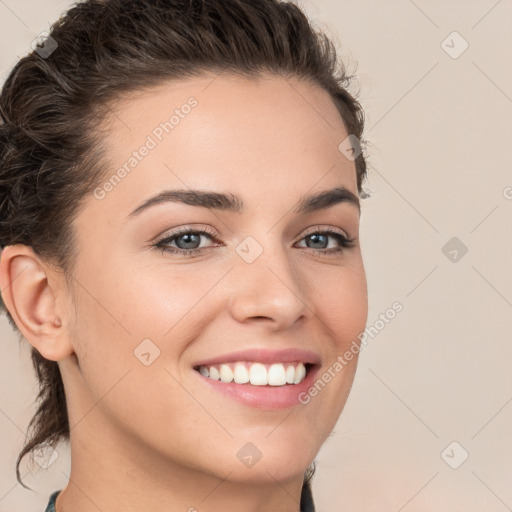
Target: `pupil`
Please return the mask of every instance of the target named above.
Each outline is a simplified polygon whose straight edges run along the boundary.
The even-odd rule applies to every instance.
[[[199,235],[195,234],[192,234],[188,233],[190,234],[185,234],[176,239],[176,242],[179,248],[185,249],[198,248],[196,247],[191,247],[186,244],[191,244],[193,245],[198,243],[199,239]],[[181,247],[182,244],[179,243],[180,238],[181,240],[185,239],[185,247]]]
[[[326,237],[326,235],[316,234],[309,236],[310,240],[314,242],[312,243],[316,243],[318,242],[318,238],[320,238],[320,237],[325,239]],[[325,248],[324,246],[323,248]]]

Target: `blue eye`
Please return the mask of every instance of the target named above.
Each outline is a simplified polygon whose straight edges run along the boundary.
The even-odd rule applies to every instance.
[[[308,247],[316,251],[331,253],[335,252],[336,253],[341,252],[343,249],[354,246],[353,245],[354,240],[347,237],[339,232],[330,230],[320,231],[308,234],[303,240],[308,240],[314,244],[324,245],[325,244],[329,245],[329,238],[333,238],[338,242],[339,246],[334,248],[323,247]]]
[[[205,237],[211,240],[215,239],[213,234],[205,230],[201,230],[183,229],[160,240],[153,246],[163,251],[187,257],[192,256],[205,251],[213,249],[216,246],[201,247],[201,238]],[[310,233],[300,240],[307,240],[315,246],[309,246],[305,247],[318,253],[327,254],[339,254],[345,249],[354,246],[354,239],[349,238],[337,231],[329,229]],[[328,247],[330,238],[336,240],[339,246],[332,248]],[[326,247],[317,247],[320,246],[326,245]]]
[[[199,248],[201,237],[205,237],[213,239],[213,235],[206,231],[202,230],[198,230],[184,229],[173,234],[157,242],[154,246],[160,249],[164,252],[176,253],[185,256],[190,256],[211,248],[212,247],[203,248]],[[172,241],[176,243],[177,247],[169,246]]]

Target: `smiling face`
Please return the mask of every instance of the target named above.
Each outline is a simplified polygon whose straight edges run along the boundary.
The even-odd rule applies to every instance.
[[[301,478],[335,424],[348,396],[356,366],[356,357],[340,371],[332,371],[333,365],[364,329],[367,316],[367,288],[360,247],[355,164],[339,151],[338,146],[348,135],[329,95],[317,86],[269,75],[259,80],[206,76],[166,85],[123,99],[109,122],[106,142],[111,171],[74,221],[79,255],[75,273],[76,317],[71,337],[79,367],[67,362],[61,366],[67,394],[72,438],[87,440],[88,446],[103,447],[126,467],[205,474],[234,481],[282,481]],[[332,379],[304,406],[298,399],[331,367]],[[345,248],[344,238],[354,240]]]

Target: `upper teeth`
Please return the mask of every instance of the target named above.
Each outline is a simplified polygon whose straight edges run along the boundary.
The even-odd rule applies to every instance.
[[[265,365],[261,363],[249,363],[249,368],[245,362],[238,362],[229,364],[225,363],[218,366],[199,366],[199,372],[204,376],[216,380],[220,380],[226,383],[234,382],[238,384],[243,384],[248,383],[261,386],[265,385],[280,386],[287,384],[298,384],[304,380],[306,373],[305,365],[301,362],[297,363],[280,363],[269,365]]]

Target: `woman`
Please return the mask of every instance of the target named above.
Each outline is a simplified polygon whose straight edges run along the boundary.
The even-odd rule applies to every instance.
[[[20,60],[5,82],[0,99],[1,246],[0,285],[10,324],[29,342],[40,386],[39,405],[17,463],[17,479],[22,458],[40,448],[70,441],[72,469],[67,487],[52,493],[46,511],[79,512],[87,510],[314,511],[310,488],[314,458],[335,424],[346,402],[356,369],[358,334],[364,330],[367,316],[367,286],[358,235],[366,165],[362,149],[363,113],[358,101],[345,89],[350,81],[328,37],[315,33],[298,6],[273,0],[85,0],[68,11],[29,55]]]

